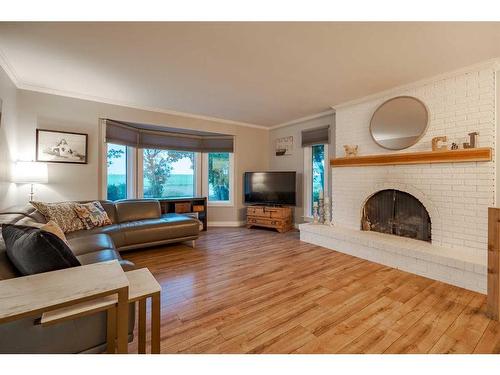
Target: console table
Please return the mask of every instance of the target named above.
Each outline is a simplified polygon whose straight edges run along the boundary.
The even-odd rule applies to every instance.
[[[262,227],[273,228],[282,233],[291,230],[293,227],[293,216],[292,209],[289,207],[261,206],[251,206],[247,208],[247,227],[258,226]]]
[[[207,230],[207,197],[184,197],[182,198],[160,198],[159,201],[161,206],[161,210],[162,214],[171,213],[198,213],[198,219],[202,222],[203,226],[203,231]]]
[[[0,324],[30,316],[39,316],[54,310],[76,305],[109,296],[115,300],[113,307],[114,319],[112,328],[116,333],[116,345],[118,353],[128,353],[128,305],[129,281],[117,260],[105,262],[27,276],[0,281]]]

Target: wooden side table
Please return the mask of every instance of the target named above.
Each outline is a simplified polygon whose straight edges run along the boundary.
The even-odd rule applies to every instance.
[[[99,300],[112,298],[115,302],[113,306],[116,310],[116,320],[113,328],[117,336],[116,344],[118,353],[127,353],[128,347],[128,306],[129,282],[117,260],[38,274],[0,281],[0,324],[26,317],[44,315],[58,309],[70,309],[83,303],[88,304]]]
[[[124,272],[129,284],[127,303],[135,302],[139,303],[138,326],[139,337],[138,348],[139,354],[146,354],[146,302],[149,297],[151,300],[151,354],[160,354],[160,320],[161,298],[161,287],[154,277],[147,268]],[[86,302],[42,314],[41,325],[47,325],[102,311],[107,311],[107,353],[115,353],[115,339],[117,338],[116,321],[120,316],[116,297],[112,296]]]
[[[139,354],[146,354],[146,302],[149,297],[151,300],[151,354],[160,354],[160,323],[161,301],[161,287],[154,277],[147,268],[130,271],[125,273],[130,282],[129,295],[129,302],[133,302],[138,301],[139,305],[138,324],[138,350]]]

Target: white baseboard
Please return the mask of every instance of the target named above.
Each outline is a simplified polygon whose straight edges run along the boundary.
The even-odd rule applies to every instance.
[[[246,222],[244,221],[208,221],[207,225],[209,226],[207,227],[239,227],[244,226]]]

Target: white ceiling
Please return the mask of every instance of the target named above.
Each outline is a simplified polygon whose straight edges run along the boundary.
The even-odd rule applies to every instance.
[[[266,126],[272,126],[327,110],[332,106],[380,91],[500,56],[500,23],[341,23],[173,23],[6,23],[0,23],[0,51],[5,65],[15,77],[20,87],[142,107],[182,112]]]

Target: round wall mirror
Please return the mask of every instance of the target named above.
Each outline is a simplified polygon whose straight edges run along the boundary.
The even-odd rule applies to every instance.
[[[382,147],[393,150],[399,150],[407,148],[417,143],[425,133],[428,125],[428,112],[426,107],[423,102],[413,97],[407,96],[400,96],[388,100],[379,106],[373,115],[370,124],[370,129],[371,135],[375,142]]]

